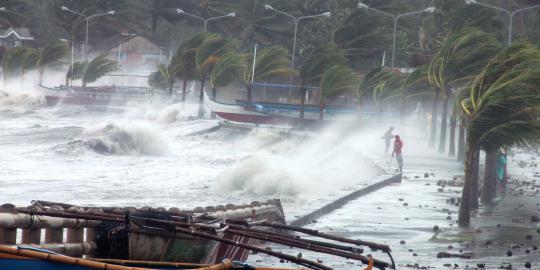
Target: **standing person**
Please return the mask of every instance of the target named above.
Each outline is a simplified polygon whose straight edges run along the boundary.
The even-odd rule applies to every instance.
[[[394,148],[392,154],[392,159],[395,153],[396,158],[399,168],[400,172],[402,173],[403,162],[402,151],[403,143],[400,139],[399,135],[395,135]]]
[[[394,129],[395,128],[391,126],[384,134],[384,135],[380,138],[385,140],[385,154],[387,154],[391,141],[391,139],[395,136],[393,136],[392,132]]]

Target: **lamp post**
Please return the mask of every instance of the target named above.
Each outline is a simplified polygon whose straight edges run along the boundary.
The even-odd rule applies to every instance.
[[[536,5],[519,9],[512,11],[510,11],[506,9],[492,5],[484,3],[479,2],[476,0],[465,0],[466,5],[467,4],[474,4],[485,7],[497,10],[506,13],[509,17],[508,41],[508,46],[510,46],[512,42],[513,23],[513,19],[515,14],[520,12],[537,8],[540,8],[540,5]]]
[[[88,37],[89,23],[90,19],[101,16],[110,15],[114,15],[116,11],[109,11],[104,13],[100,13],[91,15],[88,16],[82,13],[75,11],[72,10],[64,6],[62,6],[61,8],[63,12],[64,11],[78,15],[84,17],[86,21],[86,31],[85,40],[84,55],[83,59],[87,61],[88,55],[88,41],[89,35]]]
[[[181,9],[176,9],[177,13],[180,14],[184,14],[186,15],[197,19],[203,21],[204,25],[204,32],[207,32],[207,23],[210,21],[221,19],[223,18],[234,17],[236,16],[236,13],[234,12],[229,13],[225,15],[221,16],[206,18],[207,19],[204,18],[191,13],[189,13]]]
[[[366,9],[371,10],[378,13],[392,17],[394,21],[393,28],[393,34],[392,53],[391,64],[393,69],[395,66],[396,42],[397,28],[398,22],[401,17],[418,14],[420,13],[427,12],[433,13],[436,9],[433,7],[429,7],[425,9],[412,12],[395,15],[384,11],[369,7],[369,6],[363,3],[359,2],[357,7]]]
[[[293,44],[292,53],[292,59],[291,68],[294,69],[295,63],[296,40],[297,38],[298,23],[302,20],[310,18],[320,17],[322,16],[329,17],[331,16],[331,12],[326,12],[319,14],[306,16],[296,17],[287,13],[277,9],[269,5],[265,5],[265,10],[270,10],[275,12],[286,16],[292,19],[295,25],[294,30]]]

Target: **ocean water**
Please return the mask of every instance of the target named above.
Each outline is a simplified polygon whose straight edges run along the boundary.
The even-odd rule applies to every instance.
[[[199,133],[220,124],[218,119],[196,120],[189,116],[196,114],[197,105],[183,104],[135,104],[124,109],[106,111],[102,108],[78,106],[65,104],[54,107],[44,106],[45,99],[39,92],[0,92],[0,202],[24,206],[32,200],[48,200],[82,205],[176,207],[189,210],[194,207],[230,203],[248,203],[254,200],[280,198],[288,208],[301,207],[306,202],[323,197],[348,185],[361,182],[375,174],[372,165],[363,161],[353,139],[345,139],[332,130],[315,134],[290,133],[281,129],[263,127],[251,130],[223,127],[213,132]]]

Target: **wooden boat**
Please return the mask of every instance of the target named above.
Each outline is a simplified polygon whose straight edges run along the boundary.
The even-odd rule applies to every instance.
[[[324,120],[319,120],[319,115],[320,109],[318,105],[308,104],[304,105],[304,119],[300,119],[300,104],[279,103],[265,102],[260,101],[250,102],[243,100],[236,100],[236,104],[229,104],[220,102],[210,98],[206,94],[205,101],[206,106],[218,116],[228,121],[240,123],[295,126],[301,124],[308,126],[317,126],[327,124],[356,124],[360,121],[363,123],[375,122],[385,120],[394,119],[398,116],[390,113],[379,113],[372,111],[361,111],[358,107],[337,105],[326,105],[324,111]]]
[[[191,222],[196,219],[201,220],[209,226],[213,226],[221,220],[228,219],[256,221],[267,220],[284,223],[284,215],[279,200],[270,200],[266,202],[254,202],[249,205],[236,206],[231,204],[224,206],[200,207],[190,211],[173,208],[169,211],[162,208],[155,209],[147,208],[136,209],[132,207],[122,208],[110,208],[80,207],[67,204],[35,201],[31,212],[18,208],[0,207],[0,244],[16,244],[16,235],[5,233],[14,227],[26,228],[30,230],[23,230],[21,244],[27,244],[36,247],[75,256],[89,255],[100,258],[198,263],[205,264],[215,264],[227,259],[245,261],[249,253],[247,249],[226,243],[183,233],[172,233],[166,228],[155,229],[157,225],[148,226],[148,220],[168,222],[173,220]],[[248,245],[253,241],[248,237],[217,231],[212,228],[202,229],[204,233],[237,243]],[[49,236],[42,242],[40,235],[43,227]],[[32,221],[37,215],[40,221]],[[65,227],[67,236],[62,235]]]
[[[64,103],[69,104],[101,106],[116,106],[120,107],[125,106],[131,103],[137,103],[150,101],[163,100],[170,102],[171,100],[175,101],[179,98],[179,94],[173,92],[173,97],[171,98],[168,93],[154,91],[150,88],[144,87],[116,86],[88,87],[70,86],[62,85],[58,87],[49,87],[42,85],[38,85],[45,96],[48,105],[50,106]]]
[[[16,207],[10,204],[0,205],[0,245],[9,245],[9,248],[0,249],[0,269],[14,270],[25,269],[48,269],[50,262],[38,262],[14,256],[28,257],[31,252],[35,259],[66,258],[66,256],[93,258],[101,263],[124,264],[142,267],[132,269],[164,269],[182,269],[186,264],[177,264],[184,261],[189,264],[190,269],[255,269],[236,262],[231,268],[227,268],[227,260],[245,262],[250,251],[265,254],[312,269],[323,270],[333,270],[322,263],[264,248],[263,244],[269,242],[359,261],[381,269],[385,269],[395,265],[387,245],[335,236],[309,229],[286,225],[280,200],[270,200],[266,202],[253,202],[248,205],[236,206],[232,204],[186,210],[144,207],[140,208],[126,207],[84,207],[61,203],[42,201],[33,201],[30,207]],[[57,265],[51,269],[91,269],[94,265],[98,269],[119,269],[79,259],[67,259],[62,267]],[[392,264],[362,255],[363,249],[354,246],[368,246],[373,252],[382,251],[392,259]],[[292,232],[330,240],[331,242],[301,238],[287,233]],[[60,254],[44,253],[44,250]],[[17,236],[18,231],[22,231],[22,235]],[[15,252],[13,246],[18,246]]]

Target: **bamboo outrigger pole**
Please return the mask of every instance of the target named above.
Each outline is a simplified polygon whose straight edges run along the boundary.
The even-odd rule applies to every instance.
[[[149,270],[148,268],[130,267],[112,264],[105,263],[83,259],[70,257],[63,255],[47,252],[43,252],[32,250],[18,248],[14,248],[9,246],[0,245],[0,253],[4,253],[18,256],[54,262],[59,263],[72,265],[76,265],[86,267],[93,269],[114,270]],[[233,264],[231,260],[227,260],[222,263],[217,265],[199,268],[196,268],[196,270],[233,270]]]

